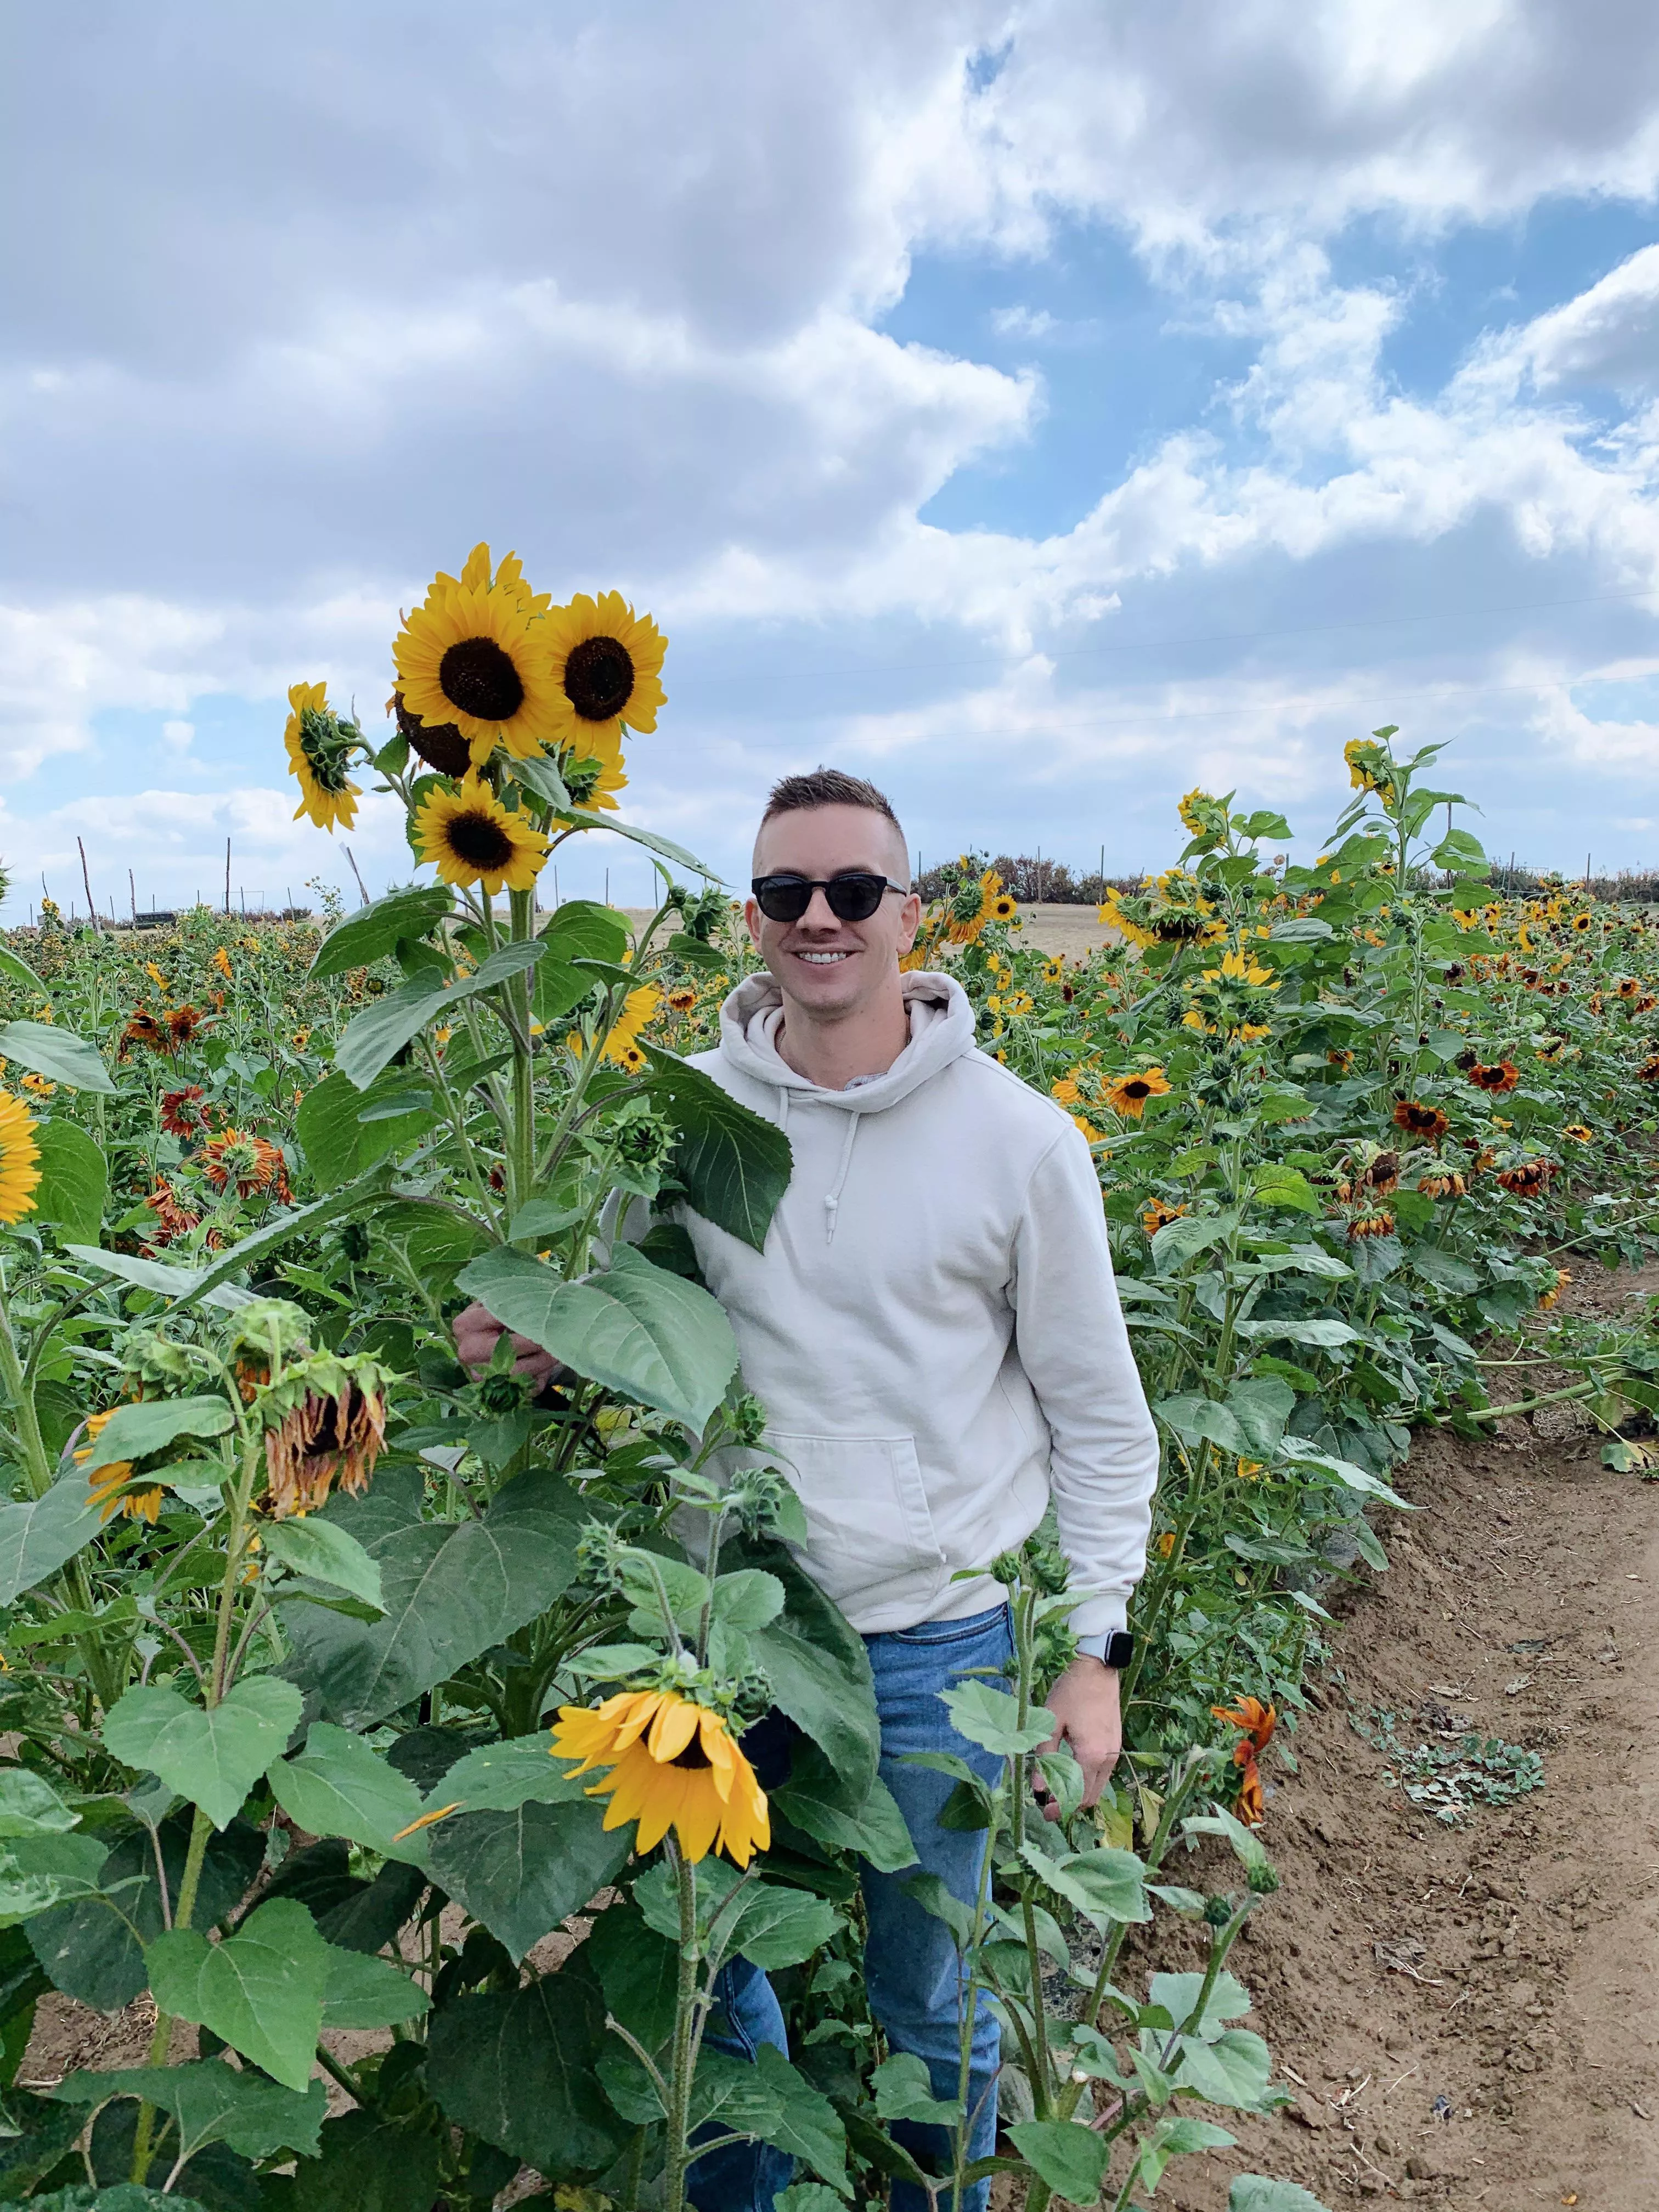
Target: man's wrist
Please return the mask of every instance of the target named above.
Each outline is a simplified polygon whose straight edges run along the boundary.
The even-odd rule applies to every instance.
[[[1113,1671],[1121,1672],[1130,1664],[1133,1652],[1133,1638],[1126,1630],[1109,1630],[1080,1636],[1076,1639],[1079,1654],[1094,1658]]]

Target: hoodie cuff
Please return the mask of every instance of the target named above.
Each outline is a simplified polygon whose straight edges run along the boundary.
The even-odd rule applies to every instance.
[[[1080,1602],[1069,1616],[1069,1626],[1081,1649],[1103,1657],[1104,1639],[1112,1633],[1127,1630],[1127,1598],[1108,1595],[1093,1596]]]

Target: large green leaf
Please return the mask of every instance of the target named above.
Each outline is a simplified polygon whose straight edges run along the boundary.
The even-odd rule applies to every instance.
[[[40,1124],[35,1132],[41,1172],[35,1191],[32,1218],[51,1224],[67,1237],[95,1243],[100,1234],[108,1187],[108,1168],[104,1154],[94,1140],[74,1122],[54,1118]]]
[[[620,963],[630,939],[626,919],[615,908],[595,902],[568,899],[543,925],[540,934],[550,960],[566,964],[578,958],[593,958]]]
[[[26,962],[9,946],[0,942],[0,976],[22,987],[25,990],[46,997],[51,996],[49,988]]]
[[[95,1046],[69,1031],[52,1025],[26,1020],[15,1020],[0,1025],[0,1057],[52,1081],[74,1088],[113,1096],[118,1091]]]
[[[310,971],[313,979],[330,978],[369,964],[392,952],[399,941],[425,938],[453,908],[453,892],[447,885],[435,884],[393,892],[340,922],[324,939],[313,961]]]
[[[300,2093],[212,2059],[171,2066],[71,2073],[49,2094],[55,2099],[71,2105],[93,2106],[114,2097],[136,2097],[173,2116],[178,2137],[166,2145],[167,2162],[189,2157],[208,2143],[222,2141],[244,2157],[258,2160],[284,2150],[314,2158],[319,2148],[319,2131],[328,2111],[324,2081],[313,2080]]]
[[[50,1577],[96,1534],[101,1523],[83,1474],[76,1468],[57,1482],[39,1498],[0,1505],[0,1606],[7,1606]]]
[[[147,1827],[133,1826],[108,1850],[95,1876],[104,1893],[40,1914],[26,1929],[32,1950],[56,1988],[81,2002],[104,2013],[118,2010],[142,1993],[146,1983],[143,1945],[161,1934],[167,1924],[157,1879],[155,1838]],[[213,1926],[239,1904],[262,1863],[265,1838],[252,1825],[237,1820],[222,1833],[210,1835],[198,1884],[195,1916],[201,1925]],[[182,1883],[193,1815],[183,1809],[161,1824],[159,1839],[170,1899],[177,1899]]]
[[[269,1676],[249,1676],[236,1682],[218,1705],[210,1710],[190,1703],[172,1686],[149,1685],[130,1689],[110,1711],[104,1723],[105,1747],[125,1764],[155,1773],[174,1793],[201,1807],[217,1827],[223,1830],[239,1810],[251,1787],[283,1748],[301,1713],[304,1701],[293,1684]]]
[[[330,1952],[322,2023],[326,2029],[362,2030],[393,2027],[428,2012],[432,2004],[428,1995],[394,1963],[349,1949],[332,1948]]]
[[[1097,2131],[1073,2123],[1032,2121],[1014,2124],[1007,2131],[1020,2155],[1057,2196],[1079,2206],[1094,2204],[1099,2196],[1109,2154],[1109,2147]]]
[[[319,2159],[300,2160],[294,2177],[291,2212],[428,2212],[438,2198],[441,2148],[436,2131],[409,2125],[404,2118],[387,2118],[368,2108],[356,2107],[324,2123]]]
[[[313,1515],[266,1522],[261,1532],[264,1553],[294,1574],[324,1583],[378,1608],[382,1608],[381,1578],[378,1565],[343,1528]]]
[[[720,1403],[737,1364],[737,1346],[726,1314],[705,1290],[652,1265],[626,1245],[618,1244],[605,1274],[568,1283],[529,1254],[503,1247],[473,1261],[458,1279],[458,1288],[480,1301],[505,1326],[528,1337],[576,1372],[701,1430]]]
[[[467,1812],[515,1810],[526,1802],[565,1803],[579,1793],[569,1780],[569,1765],[551,1755],[548,1736],[541,1733],[483,1745],[466,1753],[447,1768],[428,1793],[427,1810],[450,1804]]]
[[[564,1971],[539,1978],[515,1993],[461,1997],[434,2014],[429,2032],[426,2084],[450,2122],[534,2166],[549,2182],[578,2181],[602,2173],[623,2151],[629,2131],[595,2092],[593,2069],[599,2053],[616,2045],[605,2029],[603,2001],[591,1978],[571,1964]]]
[[[211,1437],[222,1435],[234,1425],[234,1416],[225,1397],[214,1395],[179,1399],[162,1399],[124,1405],[117,1409],[90,1448],[90,1455],[83,1464],[86,1475],[116,1462],[137,1460],[165,1448],[181,1437]]]
[[[1255,2175],[1241,2175],[1232,2182],[1226,2212],[1328,2212],[1324,2203],[1298,2185]]]
[[[310,2078],[330,1971],[331,1949],[303,1905],[280,1899],[258,1907],[234,1934],[215,1945],[194,1929],[166,1932],[148,1947],[144,1958],[159,2009],[205,2027],[241,2055],[290,2088],[304,2092]]]
[[[430,1022],[442,1016],[450,1007],[492,988],[537,963],[544,951],[539,940],[501,945],[471,975],[439,985],[418,978],[375,1000],[355,1015],[341,1035],[335,1051],[336,1065],[362,1091],[366,1091],[391,1060]]]
[[[783,1583],[787,1598],[785,1613],[748,1635],[754,1665],[768,1676],[775,1705],[823,1750],[844,1784],[848,1808],[863,1805],[877,1780],[881,1735],[869,1657],[863,1640],[781,1546],[732,1544],[722,1552],[723,1563],[759,1565]]]
[[[414,1784],[398,1771],[361,1735],[325,1721],[312,1726],[304,1749],[292,1758],[276,1759],[266,1774],[277,1803],[302,1831],[319,1838],[337,1836],[368,1848],[382,1856],[424,1863],[423,1836],[420,1833],[399,1842],[393,1839],[421,1816],[421,1797]]]
[[[732,1097],[707,1073],[664,1049],[647,1044],[646,1049],[653,1071],[649,1086],[652,1096],[664,1100],[678,1133],[673,1164],[696,1212],[757,1250],[763,1249],[771,1218],[788,1184],[793,1165],[791,1147],[785,1132]]]
[[[364,1122],[359,1117],[383,1097],[389,1100],[409,1091],[408,1078],[402,1070],[388,1071],[365,1092],[337,1069],[306,1093],[295,1116],[297,1136],[319,1186],[337,1187],[385,1158],[404,1152],[434,1123],[436,1116],[430,1108],[416,1105],[405,1113]]]
[[[356,1539],[380,1568],[384,1619],[366,1624],[314,1606],[295,1607],[289,1626],[294,1678],[319,1696],[326,1715],[352,1728],[366,1728],[419,1697],[545,1609],[568,1586],[575,1571],[575,1546],[588,1514],[579,1496],[555,1475],[537,1470],[507,1483],[482,1517],[457,1523],[422,1520],[422,1471],[408,1466],[383,1468],[370,1491],[359,1499],[335,1498],[325,1516]]]
[[[648,1924],[636,1905],[621,1903],[597,1915],[588,1939],[587,1959],[599,1976],[606,2008],[650,2051],[656,2052],[671,2037],[677,2013],[678,1946]]]
[[[768,1794],[774,1810],[822,1844],[857,1853],[880,1871],[893,1872],[915,1864],[917,1856],[899,1805],[878,1775],[862,1802],[847,1804],[845,1787],[818,1747],[809,1740],[795,1748],[787,1781]]]
[[[1022,1721],[1017,1698],[980,1680],[969,1679],[940,1694],[957,1733],[994,1754],[1005,1758],[1036,1749],[1048,1741],[1058,1725],[1045,1708],[1031,1707]]]
[[[659,835],[624,821],[613,813],[573,808],[559,810],[561,818],[583,829],[601,829],[625,837],[689,868],[712,882],[720,881],[716,872],[704,865],[683,847]]]
[[[516,1960],[614,1880],[629,1856],[633,1832],[627,1824],[607,1833],[603,1828],[604,1806],[586,1794],[586,1781],[571,1778],[562,1785],[568,1794],[559,1802],[526,1801],[513,1809],[459,1813],[428,1830],[432,1880],[496,1936]]]
[[[310,1233],[374,1205],[392,1179],[391,1164],[380,1161],[340,1189],[276,1218],[238,1242],[202,1273],[191,1296],[193,1301],[207,1300],[222,1286],[228,1289],[230,1278],[242,1270],[261,1267],[270,1255],[299,1234]]]
[[[765,2139],[802,2160],[845,2198],[853,2196],[846,2169],[846,2130],[829,2098],[812,2087],[775,2046],[763,2043],[756,2052],[755,2070],[761,2086],[775,2098],[779,2112],[765,2130]]]

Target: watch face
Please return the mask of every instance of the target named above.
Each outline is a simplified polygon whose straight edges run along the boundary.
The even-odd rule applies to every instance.
[[[1104,1658],[1106,1665],[1115,1669],[1121,1669],[1129,1664],[1133,1656],[1134,1640],[1133,1635],[1127,1632],[1114,1632],[1107,1639]]]

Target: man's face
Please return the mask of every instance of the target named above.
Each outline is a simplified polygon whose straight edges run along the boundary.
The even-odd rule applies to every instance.
[[[913,893],[887,893],[873,915],[863,921],[842,921],[832,913],[820,888],[799,921],[787,924],[766,919],[751,896],[745,905],[745,917],[757,949],[788,999],[819,1015],[848,1015],[873,1002],[896,971],[897,960],[914,941],[921,915],[921,900]],[[903,884],[909,880],[909,860],[900,831],[882,815],[866,807],[835,805],[793,811],[764,823],[756,844],[754,875],[788,873],[822,882],[847,871],[869,872]]]

